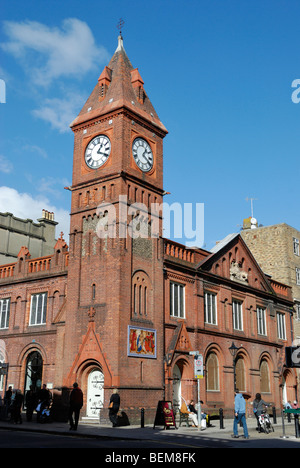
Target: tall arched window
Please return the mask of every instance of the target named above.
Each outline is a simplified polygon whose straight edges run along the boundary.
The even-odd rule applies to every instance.
[[[268,362],[264,359],[263,359],[260,364],[260,389],[261,393],[269,393],[270,391],[270,375]]]
[[[244,391],[246,390],[245,373],[245,365],[244,360],[240,357],[238,357],[236,361],[236,388],[240,390],[240,391]]]
[[[215,391],[219,390],[219,364],[217,356],[215,353],[211,352],[208,356],[206,360],[206,367],[205,365],[206,373],[206,389],[211,391]]]
[[[4,376],[2,373],[0,376],[0,390],[1,392],[4,388]],[[0,364],[5,363],[5,359],[4,352],[1,351],[1,348],[0,351]]]
[[[132,282],[132,316],[146,317],[149,313],[149,285],[150,287],[148,276],[142,271],[138,271],[133,275]]]
[[[43,362],[41,354],[37,351],[34,351],[29,354],[26,364],[25,387],[25,392],[32,386],[33,390],[36,391],[40,389],[41,387],[42,380]]]

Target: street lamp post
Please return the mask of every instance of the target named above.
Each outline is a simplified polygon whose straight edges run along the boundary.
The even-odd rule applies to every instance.
[[[229,350],[232,356],[233,360],[233,364],[234,380],[234,392],[236,392],[236,359],[237,353],[239,348],[236,347],[233,341],[232,344],[229,348]]]

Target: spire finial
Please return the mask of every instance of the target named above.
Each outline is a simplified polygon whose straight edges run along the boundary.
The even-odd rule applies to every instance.
[[[122,28],[124,24],[124,22],[122,18],[121,17],[117,25],[117,29],[119,30],[118,42],[118,46],[116,50],[116,52],[118,52],[122,50],[124,50],[123,41],[122,32]]]
[[[123,37],[122,36],[122,29],[124,25],[125,22],[124,21],[121,17],[117,25],[117,29],[119,30],[119,36]]]

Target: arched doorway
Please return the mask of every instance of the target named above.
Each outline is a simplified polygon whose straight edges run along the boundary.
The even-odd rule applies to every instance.
[[[43,360],[41,354],[37,351],[33,351],[28,355],[26,363],[24,394],[30,389],[31,385],[33,390],[36,392],[40,390],[42,382],[43,364]]]
[[[175,410],[179,409],[181,405],[181,372],[177,364],[175,364],[173,370],[173,406]]]
[[[104,376],[99,368],[95,368],[88,374],[87,389],[87,417],[94,419],[99,419],[101,414],[101,409],[103,408],[104,398]]]
[[[286,369],[283,374],[283,382],[282,393],[283,403],[285,403],[289,401],[293,402],[296,398],[297,400],[296,393],[296,381],[295,377],[293,373],[290,369]]]
[[[0,395],[1,397],[1,393],[4,389],[6,392],[7,376],[7,371],[8,370],[4,371],[4,367],[8,365],[5,362],[5,349],[2,350],[1,347],[1,339],[0,341],[0,363],[2,368],[1,371],[2,371],[0,375]],[[5,381],[5,385],[4,383]]]

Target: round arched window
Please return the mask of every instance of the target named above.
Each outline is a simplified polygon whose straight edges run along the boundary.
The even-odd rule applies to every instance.
[[[28,355],[26,364],[25,387],[25,393],[31,386],[34,391],[38,391],[41,387],[42,383],[43,362],[41,354],[37,351],[33,351]]]

